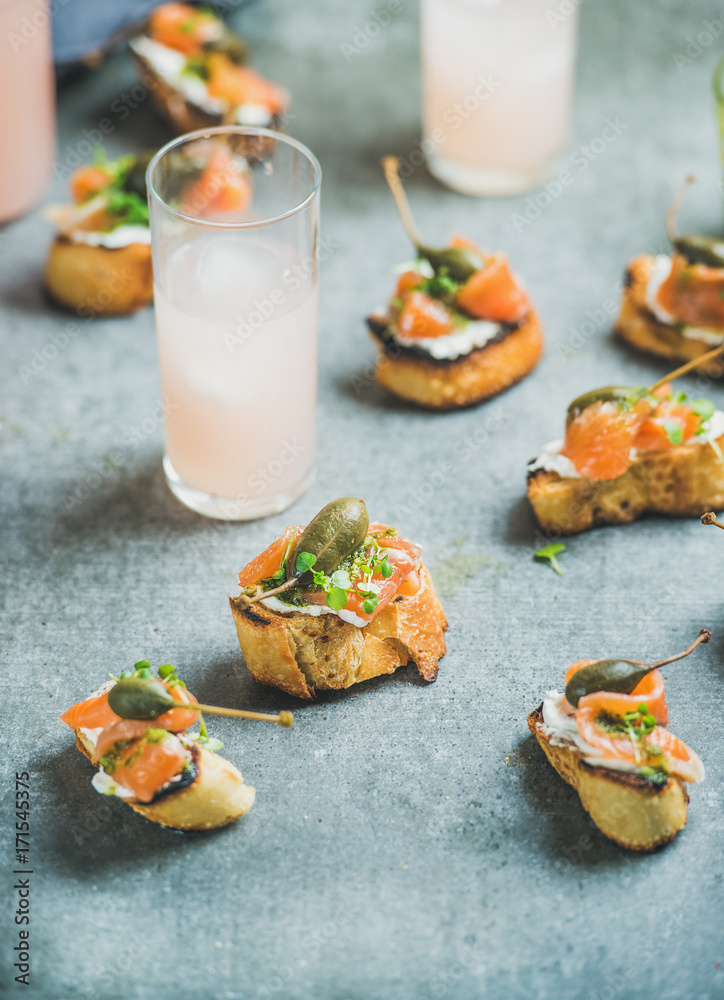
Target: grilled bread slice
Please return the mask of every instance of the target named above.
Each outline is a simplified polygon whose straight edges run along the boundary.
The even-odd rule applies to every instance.
[[[550,763],[564,780],[576,790],[583,806],[602,833],[622,847],[639,851],[650,851],[669,842],[686,825],[688,796],[685,783],[677,776],[669,776],[664,786],[656,787],[640,775],[587,765],[575,744],[556,745],[551,739],[544,724],[541,705],[528,716],[528,728],[536,737]]]
[[[502,327],[500,336],[460,358],[452,360],[437,360],[419,350],[404,347],[387,335],[387,321],[378,317],[369,317],[367,323],[378,350],[376,378],[381,385],[400,398],[434,410],[452,410],[475,405],[504,391],[525,377],[535,368],[542,354],[543,338],[541,326],[537,314],[531,310],[523,321],[512,329]]]
[[[71,236],[59,234],[51,245],[45,269],[44,281],[47,290],[55,301],[82,316],[130,314],[148,306],[153,295],[152,258],[150,245],[135,242],[115,249],[73,241]]]
[[[595,480],[584,478],[563,478],[556,472],[541,470],[528,473],[527,494],[537,521],[543,531],[561,535],[572,535],[598,526],[628,524],[647,513],[661,514],[674,517],[695,517],[707,510],[724,506],[724,465],[711,443],[690,443],[663,450],[638,453],[623,476],[610,480]],[[715,442],[721,453],[724,448],[724,434]]]
[[[646,289],[656,259],[651,254],[641,254],[631,260],[626,271],[620,311],[614,327],[617,334],[634,348],[663,358],[686,362],[706,353],[716,346],[710,339],[702,340],[693,335],[684,336],[677,326],[660,322],[646,303]],[[724,359],[715,357],[698,370],[712,377],[717,377],[724,374]],[[722,330],[722,341],[724,341],[724,330]]]
[[[248,669],[254,678],[261,683],[277,687],[296,697],[311,699],[316,691],[341,689],[382,674],[392,673],[400,666],[414,660],[424,680],[434,681],[438,671],[438,662],[447,650],[443,634],[448,622],[435,592],[429,573],[423,563],[420,570],[421,588],[414,596],[398,596],[382,609],[369,624],[361,628],[343,621],[335,614],[312,615],[294,611],[283,613],[271,610],[259,603],[249,606],[234,598],[229,598],[241,649]]]

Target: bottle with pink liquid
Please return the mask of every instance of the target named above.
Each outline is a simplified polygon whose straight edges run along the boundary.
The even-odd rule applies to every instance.
[[[0,133],[3,137],[3,151],[0,157],[0,223],[22,215],[35,205],[42,196],[50,174],[56,143],[55,118],[55,100],[49,4],[45,0],[0,0]]]

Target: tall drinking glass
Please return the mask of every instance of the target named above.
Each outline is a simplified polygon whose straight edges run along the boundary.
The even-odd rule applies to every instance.
[[[0,223],[16,218],[32,208],[41,197],[49,179],[56,147],[55,91],[51,37],[51,16],[48,4],[42,0],[0,0],[0,133],[4,138],[2,154],[0,158]]]
[[[153,254],[155,309],[165,421],[164,469],[170,489],[182,503],[201,514],[227,520],[250,520],[284,510],[309,487],[314,466],[317,383],[317,243],[321,171],[315,156],[299,142],[268,129],[221,127],[184,135],[161,149],[150,163],[147,174]]]
[[[423,148],[431,173],[448,186],[469,195],[512,195],[532,188],[544,181],[555,158],[565,144],[569,125],[575,71],[578,7],[574,0],[563,14],[548,0],[421,0],[422,33]]]

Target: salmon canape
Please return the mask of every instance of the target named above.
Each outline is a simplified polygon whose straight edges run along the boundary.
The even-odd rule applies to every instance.
[[[209,738],[200,711],[182,706],[198,704],[197,700],[186,688],[170,664],[159,667],[160,690],[180,705],[144,718],[121,717],[113,708],[114,697],[130,680],[132,685],[148,683],[153,677],[150,663],[141,660],[132,671],[125,671],[118,680],[110,680],[85,700],[72,706],[59,718],[74,730],[78,748],[98,768],[91,783],[99,794],[115,796],[154,823],[180,830],[205,830],[228,824],[247,812],[254,802],[255,790],[245,785],[239,770],[213,751],[223,745],[219,741]],[[198,732],[189,732],[191,726],[198,726]]]
[[[443,634],[448,624],[421,555],[422,549],[389,525],[369,522],[364,502],[355,498],[342,498],[327,504],[305,528],[294,524],[238,574],[242,594],[229,600],[246,666],[256,680],[309,700],[317,690],[340,689],[394,670],[412,660],[425,680],[434,681],[446,647]]]
[[[651,665],[622,660],[579,660],[566,672],[564,693],[551,689],[540,706],[528,716],[528,724],[555,770],[578,792],[582,804],[600,830],[622,847],[644,852],[669,842],[687,822],[688,784],[704,780],[704,766],[695,752],[669,730],[663,678],[658,668],[687,655],[701,642],[708,642],[710,633],[703,628],[697,640],[683,653]]]
[[[598,526],[630,523],[647,512],[682,518],[698,516],[709,507],[724,506],[724,414],[707,399],[689,399],[685,392],[676,390],[669,381],[663,380],[651,387],[607,387],[582,395],[569,406],[564,438],[550,442],[528,467],[527,494],[541,530],[557,535],[570,535]]]
[[[228,29],[222,20],[209,9],[194,7],[184,3],[171,2],[160,5],[152,11],[143,31],[129,43],[142,81],[154,83],[149,89],[153,102],[161,113],[177,130],[179,134],[218,125],[239,125],[280,130],[290,100],[287,92],[247,65],[248,50],[246,44]]]
[[[401,269],[392,298],[386,308],[380,307],[366,322],[378,349],[377,382],[399,397],[431,409],[448,410],[474,405],[507,389],[530,373],[539,361],[543,345],[541,326],[524,287],[512,270],[505,254],[487,252],[466,239],[454,237],[447,248],[435,250],[421,245],[413,229],[406,200],[399,181],[395,159],[389,156],[382,164],[417,253],[416,259]]]
[[[109,162],[99,146],[94,163],[80,166],[71,176],[69,181],[73,204],[48,207],[46,216],[58,229],[50,249],[44,276],[45,287],[56,302],[86,318],[92,318],[99,314],[114,315],[129,314],[146,307],[151,302],[153,290],[150,228],[144,172],[152,153],[130,154]]]
[[[618,335],[635,348],[657,356],[682,361],[699,358],[716,346],[724,343],[724,239],[694,234],[678,236],[675,229],[675,217],[684,192],[682,187],[675,197],[667,214],[667,231],[674,250],[668,254],[640,254],[632,259],[626,270],[620,312],[615,325]],[[724,370],[719,358],[701,369],[710,376],[720,376]],[[687,178],[687,185],[694,178]]]

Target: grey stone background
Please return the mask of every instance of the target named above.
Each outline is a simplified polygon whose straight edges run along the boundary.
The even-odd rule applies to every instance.
[[[410,154],[420,133],[416,6],[406,2],[385,29],[347,58],[341,49],[383,4],[275,1],[239,12],[236,22],[255,45],[257,65],[294,92],[290,132],[311,146],[323,163],[323,237],[336,248],[322,266],[319,462],[316,483],[288,514],[245,526],[212,524],[178,506],[163,483],[153,314],[80,323],[77,335],[44,365],[36,359],[71,320],[43,300],[38,281],[51,231],[37,211],[1,231],[2,364],[1,426],[2,568],[2,963],[6,995],[53,1000],[252,1000],[269,997],[368,1000],[445,997],[713,1000],[724,995],[722,936],[722,746],[724,607],[720,576],[724,538],[697,523],[649,519],[627,528],[599,530],[567,541],[562,580],[531,557],[540,540],[524,497],[525,462],[561,431],[565,405],[578,392],[603,383],[649,383],[666,369],[617,345],[610,333],[610,314],[625,261],[641,249],[664,246],[663,212],[674,187],[690,169],[700,177],[683,213],[688,227],[719,229],[722,210],[710,72],[724,42],[703,25],[723,16],[720,4],[676,1],[584,3],[578,90],[572,138],[562,161],[589,159],[570,185],[518,233],[513,218],[528,200],[473,201],[446,191],[419,168],[407,183],[417,220],[432,242],[457,231],[509,252],[540,309],[547,334],[547,354],[533,378],[479,409],[444,416],[417,412],[358,382],[374,357],[361,318],[391,291],[391,268],[409,253],[377,163],[382,153]],[[450,619],[449,650],[435,685],[420,684],[413,668],[304,706],[252,682],[243,665],[226,601],[241,566],[290,520],[305,520],[334,495],[362,494],[375,518],[392,521],[423,544]],[[713,643],[666,673],[673,730],[700,751],[708,780],[691,790],[690,824],[669,847],[648,857],[623,852],[600,836],[527,733],[525,717],[574,659],[615,654],[650,660],[683,648],[704,624],[714,631]],[[220,719],[212,726],[257,792],[257,804],[244,820],[215,834],[182,836],[152,825],[91,790],[91,770],[57,716],[104,678],[142,658],[175,663],[201,700],[298,712],[293,731]],[[61,163],[103,117],[112,118],[109,154],[159,143],[168,136],[146,101],[127,107],[134,76],[124,53],[60,92]],[[32,774],[32,986],[12,982],[12,782],[23,768]],[[612,118],[626,125],[594,160],[582,153]],[[46,200],[65,200],[65,180],[56,180]],[[705,391],[722,407],[724,391],[716,384]]]

